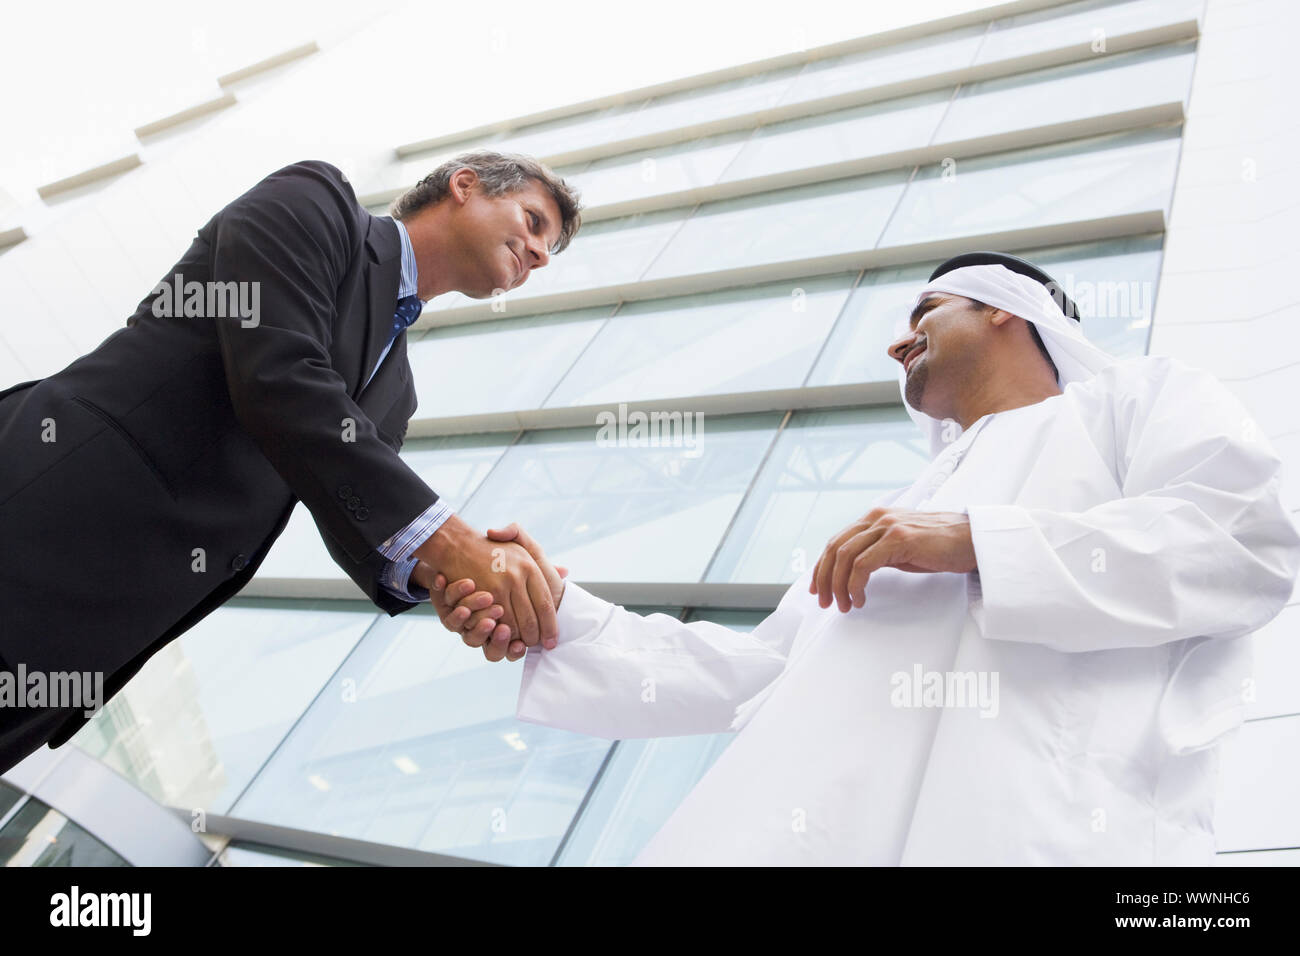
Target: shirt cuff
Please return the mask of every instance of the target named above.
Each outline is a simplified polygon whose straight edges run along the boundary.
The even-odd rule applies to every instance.
[[[410,584],[410,575],[418,562],[413,554],[455,511],[440,499],[432,505],[400,531],[378,546],[378,550],[388,561],[381,572],[379,584],[388,592],[401,599],[414,603],[422,603],[430,599],[429,590]]]

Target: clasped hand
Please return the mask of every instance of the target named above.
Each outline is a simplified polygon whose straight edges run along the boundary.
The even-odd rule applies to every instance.
[[[566,569],[554,567],[537,544],[514,523],[503,529],[489,529],[486,537],[473,536],[472,550],[486,550],[491,559],[485,572],[482,567],[463,575],[460,570],[472,562],[441,561],[435,573],[432,563],[418,566],[412,577],[430,592],[430,599],[446,629],[460,634],[465,645],[482,649],[487,661],[519,660],[530,646],[539,644],[552,649],[558,641],[555,614],[563,593]],[[460,535],[460,529],[452,528],[452,533],[463,547],[468,543]]]

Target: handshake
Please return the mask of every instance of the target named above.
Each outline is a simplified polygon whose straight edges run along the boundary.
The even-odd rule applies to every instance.
[[[481,648],[487,661],[520,660],[529,646],[555,647],[558,640],[556,611],[563,594],[566,569],[554,567],[531,537],[513,523],[504,529],[489,529],[485,538],[453,514],[414,554],[418,561],[410,580],[429,591],[430,598],[445,628],[460,635],[467,646]]]
[[[537,544],[516,524],[480,535],[454,515],[414,554],[420,559],[410,577],[427,591],[446,629],[460,633],[467,646],[481,648],[489,661],[519,660],[531,645],[552,649],[558,644],[556,610],[562,598],[567,570],[553,566]],[[918,511],[898,508],[875,508],[831,538],[813,570],[807,589],[825,610],[834,600],[840,613],[863,607],[867,583],[875,571],[888,567],[915,573],[965,573],[979,570],[967,513]]]

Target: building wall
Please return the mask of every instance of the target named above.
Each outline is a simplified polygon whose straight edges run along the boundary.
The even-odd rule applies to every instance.
[[[1292,221],[1300,198],[1296,175],[1300,130],[1291,96],[1300,74],[1288,40],[1300,26],[1300,8],[1277,0],[1209,1],[1203,23],[1151,339],[1151,352],[1174,355],[1213,372],[1240,398],[1285,462],[1283,492],[1294,515],[1300,504],[1300,426],[1296,414],[1296,397],[1300,392],[1300,294],[1288,280],[1300,262]],[[1224,749],[1222,789],[1216,827],[1223,864],[1293,865],[1300,860],[1300,780],[1292,758],[1300,749],[1300,696],[1294,677],[1300,667],[1300,603],[1294,598],[1281,615],[1255,635],[1256,661],[1255,683],[1247,689],[1249,722]]]

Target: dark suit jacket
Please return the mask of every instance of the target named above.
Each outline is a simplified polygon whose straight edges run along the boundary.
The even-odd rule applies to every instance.
[[[0,642],[0,659],[31,671],[103,671],[106,698],[116,693],[149,657],[239,591],[253,575],[300,499],[309,508],[334,559],[380,608],[394,615],[414,606],[390,595],[376,583],[384,560],[375,548],[437,500],[437,496],[397,455],[417,401],[402,335],[369,385],[366,381],[391,331],[400,275],[401,245],[395,224],[368,214],[337,167],[309,160],[278,169],[215,215],[163,280],[260,282],[260,324],[244,328],[239,316],[157,317],[151,291],[120,331],[56,374],[0,392]],[[78,709],[49,741],[53,747],[63,743],[85,722]],[[355,440],[345,440],[348,420],[354,423]]]

